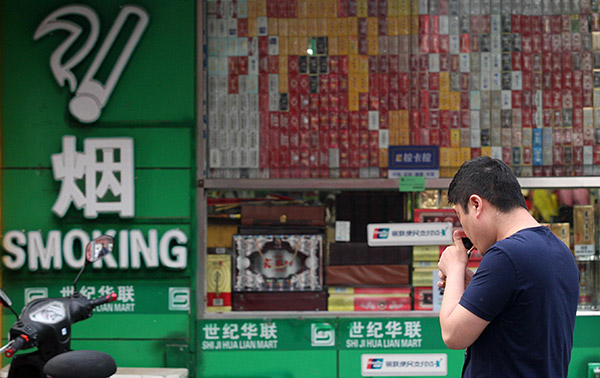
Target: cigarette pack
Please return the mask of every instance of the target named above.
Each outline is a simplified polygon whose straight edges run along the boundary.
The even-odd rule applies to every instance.
[[[594,165],[600,164],[600,147],[599,145],[595,145],[594,147],[593,145],[593,161]]]
[[[206,266],[207,272],[207,303],[206,312],[231,311],[231,255],[217,255],[209,254],[207,257],[207,262]]]
[[[573,207],[574,242],[574,253],[576,257],[590,256],[595,254],[595,243],[594,239],[595,231],[595,214],[593,205],[577,205]]]
[[[594,128],[590,127],[584,127],[583,130],[583,134],[584,148],[586,147],[593,146],[595,143],[595,136],[594,134],[595,132]],[[584,162],[584,164],[588,164],[586,163]]]
[[[421,286],[419,287],[414,287],[414,310],[419,311],[429,311],[433,310],[433,286]]]
[[[415,261],[425,261],[438,262],[440,255],[440,249],[438,245],[434,246],[413,246],[413,265]]]
[[[421,286],[432,286],[433,282],[434,273],[437,269],[437,267],[414,267],[412,274],[412,285],[416,287]],[[439,246],[438,248],[438,255],[439,253]]]

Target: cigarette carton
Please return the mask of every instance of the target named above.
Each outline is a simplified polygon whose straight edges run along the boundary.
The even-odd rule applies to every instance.
[[[594,207],[591,205],[576,205],[573,209],[574,239],[574,253],[576,257],[590,256],[595,254],[595,244],[594,240],[595,230],[595,216]]]
[[[207,257],[207,312],[231,311],[231,255],[209,255]]]

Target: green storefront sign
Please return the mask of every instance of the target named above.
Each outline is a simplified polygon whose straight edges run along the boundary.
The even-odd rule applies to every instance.
[[[376,363],[380,361],[383,365],[378,367],[401,371],[410,364],[410,368],[416,371],[415,376],[457,376],[462,366],[462,351],[451,351],[442,343],[438,317],[375,317],[353,318],[322,317],[299,319],[253,319],[203,320],[198,323],[199,341],[203,362],[199,367],[199,376],[222,377],[236,376],[305,377],[358,377],[369,375],[377,376],[378,368]],[[432,371],[429,360],[433,356],[443,359],[444,365],[433,369],[434,374],[428,375],[426,371]],[[399,354],[403,356],[401,361],[391,359]],[[438,374],[438,370],[447,372],[447,374]]]
[[[118,296],[116,301],[99,306],[95,310],[96,314],[149,314],[190,313],[191,307],[190,288],[185,286],[188,280],[170,280],[166,283],[158,281],[136,280],[132,282],[112,279],[107,279],[102,281],[93,281],[87,280],[78,285],[79,292],[89,298],[93,298],[114,293]],[[5,285],[7,294],[12,298],[14,308],[22,308],[25,303],[38,298],[53,297],[65,297],[73,294],[74,290],[70,281],[66,281],[62,284],[37,282],[33,283],[18,282],[14,285]]]
[[[172,361],[194,370],[195,258],[195,159],[196,121],[194,105],[195,93],[195,0],[168,2],[157,0],[144,0],[133,3],[118,1],[67,1],[1,0],[0,4],[1,88],[1,141],[2,287],[12,298],[17,312],[27,301],[41,296],[61,297],[72,293],[72,282],[83,262],[82,247],[92,238],[107,232],[115,237],[115,248],[112,255],[88,267],[77,288],[86,295],[94,297],[114,292],[119,300],[97,308],[94,318],[73,326],[73,349],[96,349],[112,353],[119,366],[145,367],[166,366]],[[6,311],[3,316],[3,336],[14,321],[14,316]],[[175,349],[183,351],[183,358],[168,355]]]
[[[438,318],[354,318],[350,319],[324,318],[322,319],[283,319],[261,320],[254,319],[240,320],[204,320],[199,330],[201,347],[203,351],[248,350],[314,350],[324,349],[345,350],[387,349],[425,349],[444,348],[439,333]]]

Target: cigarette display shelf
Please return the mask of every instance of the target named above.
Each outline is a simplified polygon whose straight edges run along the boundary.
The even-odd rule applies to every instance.
[[[306,191],[314,190],[319,191],[354,190],[362,191],[366,190],[381,191],[398,190],[399,182],[395,179],[217,179],[205,178],[197,182],[201,200],[198,205],[200,229],[206,231],[208,220],[206,216],[206,191],[217,190],[231,190]],[[524,189],[538,188],[543,189],[600,188],[600,176],[576,176],[572,177],[522,177],[518,180]],[[267,316],[271,318],[297,318],[300,314],[295,311],[241,311],[212,313],[203,310],[204,276],[200,273],[198,291],[199,317],[204,319],[251,318],[258,316]],[[371,316],[384,317],[437,317],[439,313],[430,311],[407,311],[391,312],[379,311],[357,312],[315,311],[306,311],[301,313],[301,317],[334,317],[338,318],[351,317],[367,317]],[[452,178],[425,179],[425,189],[447,189]],[[578,316],[600,316],[600,310],[578,310]],[[199,249],[205,256],[206,250],[204,243],[200,241]],[[203,272],[205,267],[200,266],[198,272]],[[201,266],[204,259],[199,259]]]

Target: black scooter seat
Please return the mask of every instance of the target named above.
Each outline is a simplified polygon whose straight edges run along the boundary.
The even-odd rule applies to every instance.
[[[79,350],[75,351],[71,351],[60,354],[50,359],[45,365],[43,370],[45,374],[52,378],[104,378],[109,377],[115,373],[117,369],[114,359],[108,354],[103,352],[87,350]]]

